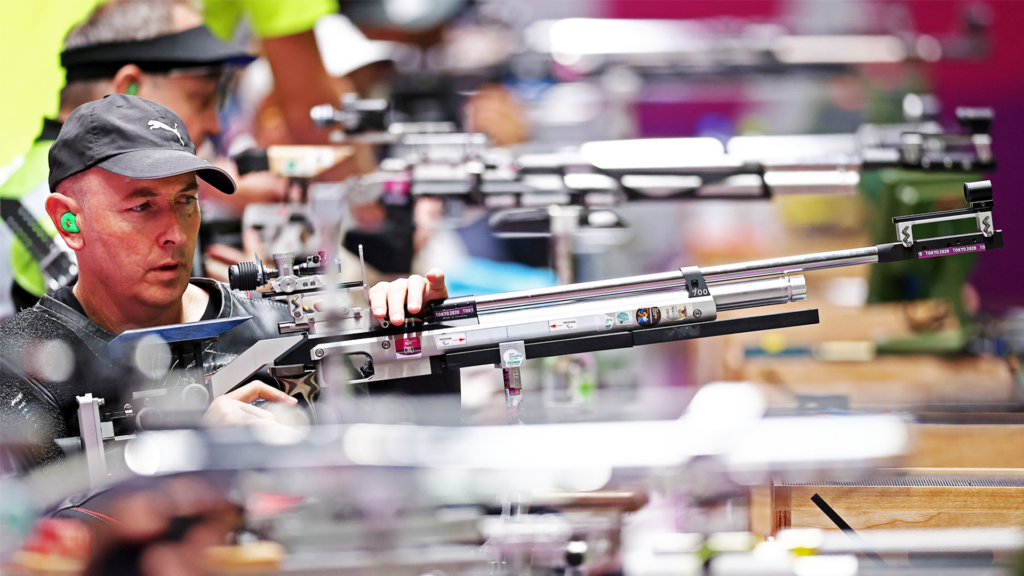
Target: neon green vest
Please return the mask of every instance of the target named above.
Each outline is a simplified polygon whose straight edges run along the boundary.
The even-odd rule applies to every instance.
[[[0,197],[22,201],[28,200],[29,207],[32,212],[38,214],[45,213],[42,205],[48,194],[48,152],[53,140],[37,140],[24,157],[24,163],[0,188]],[[28,292],[36,296],[41,296],[47,292],[39,264],[20,240],[15,236],[9,255],[14,281]],[[39,218],[36,224],[46,237],[53,238],[58,232],[49,218]]]

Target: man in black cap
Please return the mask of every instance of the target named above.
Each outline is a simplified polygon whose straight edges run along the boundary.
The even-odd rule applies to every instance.
[[[0,417],[6,432],[31,430],[35,444],[18,468],[61,458],[53,439],[78,435],[76,397],[90,391],[94,396],[119,399],[130,386],[128,368],[111,361],[107,344],[124,330],[247,315],[254,318],[222,335],[203,354],[205,370],[215,372],[258,340],[278,336],[277,324],[290,318],[284,305],[246,298],[211,280],[190,278],[200,221],[197,177],[227,195],[235,192],[235,184],[226,172],[195,156],[195,147],[183,120],[168,108],[140,97],[117,94],[78,107],[69,117],[49,152],[47,213],[63,239],[78,256],[79,281],[41,299],[37,305],[0,324]],[[392,321],[402,322],[403,305],[416,314],[426,301],[447,297],[442,274],[434,270],[428,275],[376,286],[371,293],[371,309],[380,318],[390,311]],[[205,420],[212,425],[276,425],[271,414],[250,404],[258,399],[295,403],[288,396],[267,384],[253,382],[213,401]]]

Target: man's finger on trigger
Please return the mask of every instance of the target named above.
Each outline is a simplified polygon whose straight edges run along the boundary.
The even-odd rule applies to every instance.
[[[298,404],[298,399],[280,390],[269,386],[268,395],[263,395],[261,392],[261,398],[275,402],[289,404]]]
[[[255,391],[258,397],[250,401],[251,402],[260,399],[276,402],[282,402],[292,404],[297,403],[297,399],[290,396],[281,390],[263,382],[256,382]]]
[[[427,281],[421,276],[417,275],[413,275],[408,278],[408,294],[406,303],[406,307],[411,314],[418,314],[422,308],[424,292],[427,286]]]
[[[247,399],[253,394],[252,389],[254,386],[255,382],[250,382],[236,389],[224,394],[224,397],[241,402],[250,402],[258,398],[258,394],[254,396],[253,395],[251,400]]]
[[[240,402],[249,403],[256,401],[260,398],[261,387],[270,387],[266,383],[259,380],[254,380],[224,395],[227,397],[236,400]]]
[[[387,311],[387,295],[391,284],[387,282],[380,282],[372,287],[369,292],[370,300],[369,304],[371,308],[373,315],[379,318],[383,318]]]
[[[255,380],[228,394],[227,396],[238,401],[246,403],[250,403],[260,399],[287,402],[289,397],[283,392],[264,382]]]
[[[404,322],[405,305],[407,292],[408,283],[404,278],[391,283],[388,292],[387,300],[390,319],[393,324],[398,324]]]

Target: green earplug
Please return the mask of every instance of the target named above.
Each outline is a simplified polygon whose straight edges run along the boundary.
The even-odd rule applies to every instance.
[[[67,232],[74,233],[79,233],[80,230],[77,224],[75,215],[71,212],[67,212],[62,215],[60,220],[62,229]]]

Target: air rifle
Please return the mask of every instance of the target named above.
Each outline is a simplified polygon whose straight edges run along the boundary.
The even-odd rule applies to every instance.
[[[359,204],[379,197],[385,206],[407,206],[416,197],[440,198],[450,205],[480,206],[494,212],[489,223],[495,235],[509,237],[563,236],[555,242],[564,245],[572,230],[583,228],[620,228],[626,226],[612,208],[627,202],[703,199],[769,200],[774,195],[855,193],[865,170],[898,169],[927,172],[966,173],[988,172],[995,168],[991,137],[992,109],[983,108],[957,108],[958,132],[947,132],[928,115],[907,113],[909,121],[901,124],[864,124],[853,134],[765,136],[737,136],[723,143],[713,138],[646,139],[590,142],[555,152],[521,152],[489,146],[485,135],[449,132],[450,127],[434,123],[389,123],[386,102],[348,100],[338,108],[326,103],[310,113],[321,128],[336,128],[347,140],[373,139],[393,145],[377,172],[348,180],[345,184],[350,199],[362,198]],[[259,166],[289,177],[312,177],[329,167],[336,148],[308,146],[281,146],[247,153],[262,157]],[[396,259],[380,252],[392,247],[381,244],[368,252],[374,265]],[[559,269],[572,267],[553,254],[553,266]],[[906,100],[929,101],[928,97],[909,95]],[[345,246],[354,251],[355,242],[348,239]],[[239,157],[240,172],[248,169]],[[409,250],[399,250],[405,262]],[[364,244],[374,240],[365,235]]]
[[[281,337],[262,341],[207,379],[214,397],[247,382],[258,371],[269,366],[271,376],[312,383],[323,360],[341,355],[364,367],[360,382],[381,381],[429,375],[470,366],[497,365],[505,369],[510,412],[518,402],[518,369],[524,360],[818,323],[818,310],[802,310],[719,320],[719,312],[806,300],[804,272],[839,267],[966,254],[1001,248],[1004,240],[992,222],[993,198],[990,181],[965,183],[966,208],[894,218],[898,242],[867,247],[708,267],[686,267],[675,271],[476,297],[453,298],[429,304],[423,318],[411,318],[399,327],[373,317],[367,309],[349,306],[346,297],[325,312],[315,311],[302,298],[328,293],[327,282],[316,281],[285,259],[277,270],[248,262],[231,269],[231,288],[269,291],[250,293],[255,297],[287,301],[294,319],[279,325]],[[969,220],[977,225],[974,232],[934,238],[915,237],[915,225],[951,220]],[[337,285],[342,295],[367,290],[365,281]]]
[[[171,371],[145,390],[135,391],[125,406],[105,406],[105,399],[79,396],[80,436],[67,444],[84,449],[94,486],[106,481],[105,444],[131,438],[130,431],[173,424],[176,413],[200,415],[212,399],[245,383],[265,368],[288,392],[313,408],[323,385],[349,384],[324,375],[324,362],[344,356],[362,370],[357,382],[383,381],[427,375],[478,365],[495,365],[503,368],[508,421],[518,423],[521,386],[519,371],[525,360],[812,324],[819,322],[817,310],[809,309],[719,320],[718,312],[801,301],[807,299],[803,273],[829,268],[976,253],[1003,247],[1003,234],[993,226],[993,188],[988,180],[963,185],[968,208],[894,218],[898,242],[867,247],[708,267],[688,267],[669,272],[475,297],[454,298],[430,304],[422,318],[410,318],[400,327],[374,317],[368,310],[349,305],[351,292],[369,292],[365,281],[333,284],[339,266],[322,253],[296,265],[291,254],[276,255],[274,267],[248,262],[230,267],[231,288],[250,291],[250,296],[285,302],[293,319],[279,325],[280,336],[259,341],[215,373],[204,378],[201,352],[206,343],[249,318],[243,317],[128,331],[110,343],[112,357],[127,357],[157,336],[184,370]],[[914,235],[914,225],[962,219],[975,223],[974,232],[925,239]],[[326,297],[324,310],[315,310],[305,297]]]
[[[992,109],[959,107],[955,112],[960,132],[947,132],[933,120],[922,117],[900,124],[864,124],[853,134],[766,136],[736,136],[723,143],[714,138],[672,138],[589,142],[555,152],[519,153],[490,146],[484,134],[456,132],[450,123],[405,123],[390,120],[387,101],[345,99],[338,108],[328,103],[310,110],[315,125],[339,135],[339,141],[392,144],[389,157],[382,161],[380,173],[369,176],[362,185],[390,191],[404,186],[412,195],[454,198],[495,209],[558,204],[607,204],[609,194],[616,201],[707,197],[718,198],[757,198],[780,194],[854,191],[862,170],[897,168],[930,172],[986,172],[996,168],[991,147]],[[332,147],[302,146],[276,146],[267,151],[253,150],[238,160],[240,173],[255,169],[270,169],[289,177],[311,177],[329,167]]]
[[[397,148],[393,157],[381,163],[381,174],[371,177],[392,187],[405,182],[411,195],[458,199],[469,204],[501,209],[562,205],[607,206],[630,201],[694,199],[767,199],[776,194],[791,194],[855,192],[862,171],[893,168],[929,172],[987,172],[996,168],[991,146],[992,110],[983,108],[959,108],[956,115],[961,129],[959,133],[946,132],[932,121],[889,125],[865,124],[854,134],[766,136],[736,136],[723,143],[713,138],[673,138],[589,142],[560,152],[512,154],[503,149],[487,149],[477,155],[455,160],[441,155],[431,156],[429,146]]]

